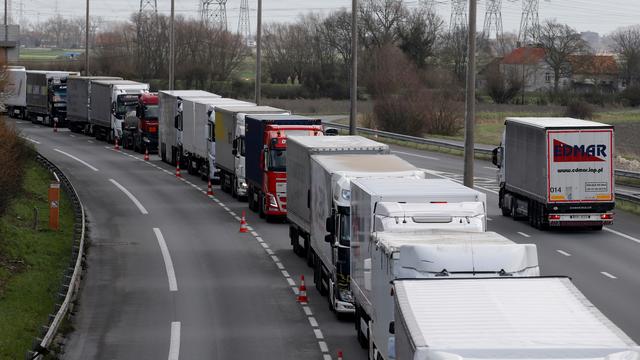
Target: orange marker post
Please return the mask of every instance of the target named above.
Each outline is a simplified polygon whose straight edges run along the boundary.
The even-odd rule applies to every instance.
[[[48,192],[49,210],[49,228],[52,230],[59,230],[59,216],[60,186],[60,182],[51,182]]]

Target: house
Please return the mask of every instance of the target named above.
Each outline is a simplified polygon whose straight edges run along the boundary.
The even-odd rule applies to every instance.
[[[616,59],[614,55],[574,55],[569,58],[571,69],[571,83],[573,88],[579,91],[588,92],[597,89],[610,92],[620,91],[623,87],[620,77],[620,70]]]
[[[568,60],[568,71],[562,73],[559,83],[560,89],[573,89],[584,92],[594,91],[594,89],[610,91],[618,91],[623,88],[619,78],[620,72],[616,58],[612,55],[598,55],[583,54],[570,56]],[[505,77],[519,79],[524,85],[525,91],[532,92],[551,90],[554,86],[554,70],[545,62],[546,54],[545,49],[537,47],[520,47],[505,56],[500,63],[500,70]]]

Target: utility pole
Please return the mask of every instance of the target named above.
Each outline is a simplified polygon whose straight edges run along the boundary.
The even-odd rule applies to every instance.
[[[8,41],[8,0],[5,0],[4,5],[4,29],[5,35],[4,37],[5,45]],[[8,64],[8,48],[4,48],[4,65]]]
[[[476,67],[476,28],[477,6],[477,0],[469,0],[469,15],[468,38],[468,58],[467,69],[466,92],[465,132],[464,167],[464,185],[473,189],[474,181],[474,137],[475,113],[476,73],[475,75]]]
[[[358,50],[357,31],[357,13],[358,9],[357,0],[352,0],[351,37],[352,35],[351,44],[351,60],[352,64],[351,75],[351,101],[349,135],[356,135],[357,131],[357,59]]]
[[[170,25],[170,51],[169,58],[170,56],[169,65],[169,90],[174,90],[175,74],[175,30],[174,26],[175,14],[175,0],[171,0]]]
[[[85,27],[85,77],[90,75],[90,62],[89,41],[91,31],[90,26],[90,0],[86,0],[86,4]]]
[[[261,78],[262,74],[261,67],[261,62],[262,24],[262,0],[258,0],[257,13],[257,21],[256,44],[256,68],[255,91],[255,103],[260,106],[261,103]]]

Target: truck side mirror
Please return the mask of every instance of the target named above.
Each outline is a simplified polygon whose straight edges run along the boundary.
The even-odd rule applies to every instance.
[[[389,334],[395,335],[395,322],[393,321],[392,320],[389,324]]]
[[[179,115],[176,115],[174,118],[174,128],[178,129],[179,127]]]
[[[502,147],[496,147],[492,152],[492,162],[496,167],[500,168],[502,167],[502,163],[503,149]]]
[[[335,222],[333,217],[328,217],[326,220],[325,226],[325,230],[330,233],[333,234],[335,233]]]
[[[332,244],[334,239],[334,236],[331,234],[327,234],[329,235],[326,235],[324,239],[326,243]]]

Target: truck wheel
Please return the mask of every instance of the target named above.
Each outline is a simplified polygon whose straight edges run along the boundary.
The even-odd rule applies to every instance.
[[[511,204],[511,215],[514,221],[520,220],[518,219],[517,206],[517,200],[514,198]]]
[[[314,265],[313,251],[311,248],[309,239],[308,240],[305,236],[304,247],[303,251],[305,252],[306,259],[306,262],[309,267],[313,267]]]
[[[511,211],[510,208],[507,208],[504,203],[504,190],[501,190],[499,194],[499,206],[501,210],[502,216],[503,216],[507,217],[511,215]]]
[[[231,189],[231,193],[232,197],[237,199],[238,198],[237,185],[237,181],[234,176],[233,179],[233,181],[231,183],[232,188]]]

